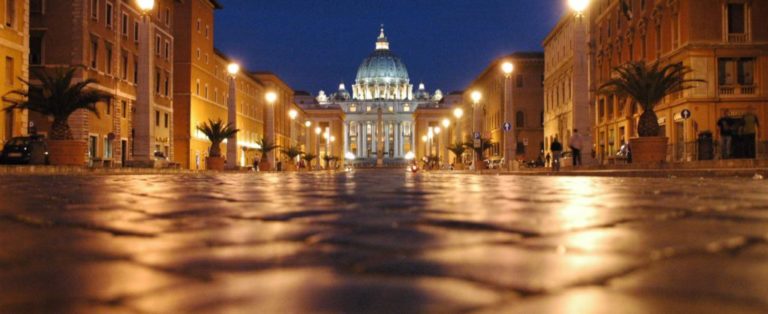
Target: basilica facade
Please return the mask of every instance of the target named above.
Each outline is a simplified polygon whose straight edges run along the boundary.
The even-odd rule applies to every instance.
[[[323,91],[318,92],[317,101],[319,106],[338,107],[344,111],[343,136],[344,151],[347,156],[354,155],[357,162],[367,162],[380,164],[399,164],[414,153],[417,144],[415,133],[414,112],[419,107],[434,106],[442,100],[442,92],[438,90],[431,94],[425,90],[424,84],[419,84],[415,92],[406,67],[399,57],[392,52],[387,38],[382,27],[375,44],[375,49],[359,66],[355,82],[351,87],[351,94],[343,82],[335,93],[328,95]]]

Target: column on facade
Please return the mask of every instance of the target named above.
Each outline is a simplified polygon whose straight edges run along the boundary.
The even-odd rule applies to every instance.
[[[363,121],[361,124],[363,128],[363,136],[361,148],[362,148],[362,155],[366,158],[368,157],[367,152],[367,142],[368,132],[367,134],[369,121]]]
[[[415,155],[416,153],[416,131],[415,127],[416,125],[415,120],[413,124],[412,122],[410,126],[411,142],[411,150]]]
[[[403,126],[402,122],[398,122],[397,132],[398,144],[399,149],[398,153],[398,157],[403,157],[404,153],[404,149],[403,136],[402,137],[403,132],[402,128]]]
[[[385,152],[389,153],[390,143],[390,135],[389,137],[391,125],[390,122],[385,122],[384,125],[384,131],[385,141],[384,152]],[[391,157],[388,153],[388,158],[391,158],[392,156]]]
[[[376,156],[378,149],[377,151],[378,141],[378,135],[379,135],[377,131],[378,129],[377,122],[374,120],[372,123],[371,132],[372,130],[371,150],[373,155]]]
[[[349,146],[349,122],[344,122],[343,125],[343,135],[344,139],[343,144],[343,152],[341,158],[346,158],[346,155],[349,150],[348,148]]]

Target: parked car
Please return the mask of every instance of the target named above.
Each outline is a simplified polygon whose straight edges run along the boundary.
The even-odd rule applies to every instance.
[[[41,136],[32,136],[30,137],[15,137],[6,142],[0,155],[0,164],[48,164],[48,149],[47,145]]]

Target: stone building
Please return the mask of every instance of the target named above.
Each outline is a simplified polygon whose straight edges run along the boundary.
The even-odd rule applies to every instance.
[[[494,146],[486,153],[489,160],[497,160],[503,158],[505,148],[503,124],[508,121],[515,130],[515,138],[510,143],[518,143],[514,149],[517,161],[528,161],[535,160],[543,150],[543,131],[542,122],[544,106],[543,96],[544,54],[537,52],[518,52],[495,60],[465,89],[463,105],[464,115],[462,127],[469,131],[464,133],[469,134],[464,140],[469,141],[474,132],[480,132],[481,137],[490,139]],[[508,79],[500,68],[505,61],[514,64],[514,71]],[[477,104],[473,103],[471,96],[473,92],[478,92],[483,96]]]
[[[563,144],[564,149],[569,150],[569,143],[573,130],[577,129],[584,141],[582,148],[582,161],[586,164],[591,164],[592,136],[592,120],[594,116],[590,110],[589,93],[589,61],[588,48],[586,44],[587,36],[587,24],[585,20],[572,14],[566,14],[558,23],[543,42],[545,60],[544,83],[544,127],[545,151],[550,154],[549,145],[555,137]]]
[[[374,165],[391,164],[391,165],[404,164],[406,155],[413,153],[417,142],[413,117],[414,111],[421,106],[435,104],[442,100],[442,91],[436,90],[433,95],[426,91],[424,84],[419,84],[415,93],[406,67],[399,57],[390,50],[390,43],[382,28],[375,44],[375,49],[359,66],[355,82],[348,91],[346,85],[341,83],[337,91],[329,96],[320,90],[317,100],[321,107],[339,106],[344,112],[344,120],[342,141],[344,153],[349,152],[356,157],[357,163]]]
[[[640,0],[628,1],[628,6],[622,6],[620,0],[599,0],[592,3],[587,16],[591,48],[590,54],[591,72],[590,89],[595,90],[610,78],[612,68],[630,61],[644,60],[648,62],[679,63],[694,69],[689,78],[706,80],[694,88],[667,97],[656,109],[663,135],[669,137],[668,161],[685,161],[722,155],[717,153],[710,155],[706,146],[699,149],[696,139],[713,133],[716,146],[719,137],[718,120],[725,117],[739,123],[747,113],[756,115],[763,124],[768,120],[768,81],[768,27],[763,17],[768,16],[768,2],[749,0]],[[592,100],[594,119],[593,134],[598,158],[605,162],[610,161],[625,140],[637,136],[636,125],[641,112],[630,100],[614,95],[596,95]],[[768,133],[767,128],[759,128],[755,143],[739,142],[740,149],[757,146],[760,155],[765,156]],[[684,120],[680,113],[686,109],[692,113],[690,119]]]
[[[54,70],[63,66],[84,65],[84,69],[77,74],[79,80],[94,79],[99,82],[95,87],[112,93],[114,97],[111,102],[98,104],[100,116],[82,110],[72,115],[69,122],[74,138],[88,142],[88,159],[92,164],[123,165],[133,160],[151,160],[156,152],[172,157],[171,131],[172,127],[173,79],[173,51],[174,38],[172,29],[175,0],[157,0],[153,10],[145,16],[151,26],[149,32],[150,42],[140,42],[143,16],[135,1],[125,0],[75,0],[71,1],[32,1],[30,13],[30,67],[39,69]],[[30,118],[39,133],[47,134],[50,124],[47,118],[31,113]],[[140,47],[146,47],[149,55],[146,60],[141,60]],[[142,78],[140,65],[149,63],[151,66]],[[146,98],[144,102],[138,101],[143,92]],[[138,113],[143,113],[140,118],[141,123],[136,122]]]
[[[30,2],[26,0],[7,0],[4,6],[0,7],[0,18],[4,21],[0,25],[0,56],[3,68],[2,81],[0,85],[0,94],[5,95],[14,90],[22,89],[26,87],[22,80],[28,80],[30,56],[34,58],[35,64],[39,63],[40,54],[30,55],[28,44],[30,40],[29,25],[30,9],[34,16],[39,16],[44,12],[41,1],[31,1],[35,5],[30,8]],[[14,137],[27,134],[28,120],[27,112],[19,110],[0,112],[0,145]],[[36,37],[35,43],[39,42]]]

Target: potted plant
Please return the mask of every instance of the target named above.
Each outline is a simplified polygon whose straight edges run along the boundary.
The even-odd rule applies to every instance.
[[[466,150],[465,144],[458,142],[448,147],[448,150],[452,152],[455,156],[453,168],[455,170],[462,170],[464,169],[464,165],[461,159],[462,156]]]
[[[312,162],[317,156],[313,154],[309,153],[302,155],[302,158],[305,162],[307,170],[311,170],[312,168]]]
[[[475,141],[468,142],[463,145],[474,150],[475,154],[475,170],[482,170],[488,168],[484,161],[484,152],[489,149],[493,146],[493,144],[490,139],[484,138],[480,138],[482,139],[478,139],[480,145],[475,148]]]
[[[324,154],[323,159],[326,163],[326,170],[330,170],[335,169],[335,163],[338,159],[338,158],[331,155],[325,155]]]
[[[48,138],[49,163],[53,165],[63,165],[82,166],[86,164],[87,146],[87,141],[74,138],[67,120],[75,112],[82,109],[91,112],[98,117],[97,103],[111,101],[112,95],[108,93],[91,87],[98,80],[88,79],[80,81],[75,81],[75,76],[80,66],[45,71],[44,69],[32,69],[30,74],[36,83],[22,81],[28,88],[9,92],[2,99],[12,104],[4,110],[29,110],[47,116],[52,122]]]
[[[259,171],[268,171],[272,170],[272,166],[269,161],[268,154],[275,149],[279,148],[279,145],[277,145],[266,138],[262,138],[257,141],[258,149],[261,153],[261,160],[259,163]]]
[[[221,154],[220,144],[226,139],[235,136],[239,131],[230,124],[226,124],[220,119],[214,121],[209,119],[207,122],[197,126],[197,130],[206,135],[211,142],[211,145],[209,151],[209,155],[206,159],[206,168],[209,170],[213,170],[220,171],[225,169],[225,161]]]
[[[695,79],[686,79],[685,76],[693,71],[693,70],[679,63],[662,66],[658,62],[648,65],[643,61],[626,63],[614,69],[615,76],[599,88],[600,94],[616,94],[629,97],[639,104],[643,111],[639,119],[637,130],[639,137],[630,139],[630,146],[632,150],[633,160],[640,163],[663,162],[666,158],[668,138],[659,134],[660,128],[654,108],[667,96],[694,87],[691,83],[706,81]]]
[[[283,153],[287,158],[288,156],[288,162],[285,168],[286,171],[295,171],[297,170],[296,161],[297,157],[301,155],[303,153],[302,152],[298,146],[291,146],[289,147],[280,151]]]

